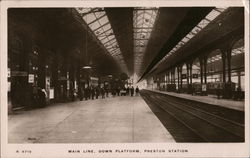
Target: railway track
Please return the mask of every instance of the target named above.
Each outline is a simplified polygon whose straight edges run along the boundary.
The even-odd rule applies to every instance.
[[[183,99],[145,90],[141,91],[141,95],[144,99],[149,105],[149,106],[156,115],[173,136],[177,142],[244,142],[244,122],[244,112],[229,109],[215,106],[208,108],[208,105],[201,103],[193,102],[189,100],[187,101]]]

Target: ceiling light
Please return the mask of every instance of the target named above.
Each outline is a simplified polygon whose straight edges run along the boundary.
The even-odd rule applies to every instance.
[[[91,66],[87,65],[82,68],[84,69],[91,69]]]

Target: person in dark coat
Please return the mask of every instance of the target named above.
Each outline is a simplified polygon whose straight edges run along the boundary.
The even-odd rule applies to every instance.
[[[84,90],[84,96],[85,100],[88,100],[89,98],[89,91],[87,86]]]
[[[120,96],[120,89],[121,91],[120,87],[117,87],[116,92],[117,90],[117,96]]]
[[[108,87],[105,88],[106,97],[108,97],[109,91]]]
[[[116,92],[115,88],[112,88],[111,92],[113,96],[114,98],[116,94]]]
[[[40,88],[38,88],[38,93],[39,107],[45,107],[46,105],[46,95],[44,91]]]
[[[100,88],[97,86],[95,89],[96,98],[97,100],[100,94]]]
[[[135,92],[136,92],[136,96],[138,96],[139,92],[139,89],[137,85]]]
[[[91,99],[91,89],[88,85],[87,90],[87,95],[88,99]]]
[[[101,89],[101,92],[102,98],[105,98],[105,90],[103,86]]]
[[[129,92],[130,90],[128,86],[126,89],[126,95],[129,95]]]
[[[83,95],[81,86],[78,91],[78,96],[80,101],[84,100],[83,99]]]
[[[91,90],[91,94],[92,100],[94,100],[95,94],[95,90],[92,86],[90,92]]]
[[[132,86],[130,90],[131,92],[130,91],[132,97],[134,94],[134,87]]]

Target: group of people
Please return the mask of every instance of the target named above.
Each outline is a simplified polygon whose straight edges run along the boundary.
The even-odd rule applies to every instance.
[[[98,87],[89,86],[91,87],[87,86],[89,87],[82,89],[81,87],[78,92],[78,96],[80,100],[84,100],[82,99],[85,98],[85,100],[92,99],[92,100],[96,98],[97,100],[100,95],[101,95],[102,98],[105,98],[105,94],[107,98],[108,96],[109,90],[107,88],[96,86]]]
[[[94,100],[99,98],[100,95],[101,97],[102,98],[109,97],[109,93],[110,91],[113,97],[117,96],[128,95],[134,96],[134,90],[137,96],[138,94],[139,96],[139,90],[138,85],[135,90],[134,87],[120,88],[120,87],[115,88],[111,88],[110,90],[106,87],[102,87],[98,86],[94,87],[95,86],[89,86],[85,88],[80,88],[77,95],[76,92],[74,92],[75,96],[74,94],[74,98],[76,95],[79,97],[80,101],[84,99],[86,100],[90,99]]]
[[[134,92],[136,92],[136,96],[138,96],[139,92],[139,90],[138,85],[135,90],[133,86],[131,87],[129,87],[125,88],[125,87],[121,89],[119,88],[116,90],[117,92],[118,97],[121,93],[121,97],[123,94],[124,96],[127,95],[134,96]],[[114,92],[113,95],[115,95]]]
[[[134,90],[136,92],[136,96],[138,96],[139,92],[139,90],[138,85],[135,90],[133,86],[131,87],[124,88],[126,87],[122,88],[118,87],[117,89],[113,89],[111,93],[113,96],[118,95],[116,96],[121,96],[119,95],[124,96],[129,95],[134,96]]]

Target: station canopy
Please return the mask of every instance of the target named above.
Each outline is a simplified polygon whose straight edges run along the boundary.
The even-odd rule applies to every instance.
[[[227,7],[220,7],[210,8],[206,7],[202,8],[196,7],[192,8],[192,7],[179,8],[173,7],[160,8],[154,7],[136,7],[134,8],[75,8],[87,26],[88,30],[99,40],[105,50],[116,62],[120,66],[121,70],[129,75],[137,74],[137,76],[142,77],[145,73],[149,74],[157,68],[160,67],[164,67],[172,55],[173,56],[197,35],[220,15],[228,9]],[[242,48],[238,48],[233,51],[233,56],[243,52]],[[215,56],[209,60],[208,63],[221,59],[220,56]],[[179,38],[179,39],[173,46],[175,35],[177,34],[176,39]],[[187,31],[184,26],[192,27]],[[162,54],[158,59],[154,59],[161,53]],[[168,45],[173,45],[169,50]],[[167,52],[163,52],[164,50],[168,50]]]

